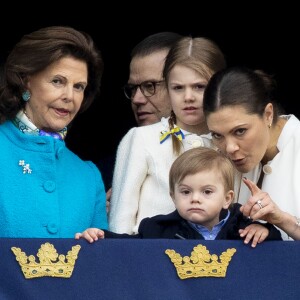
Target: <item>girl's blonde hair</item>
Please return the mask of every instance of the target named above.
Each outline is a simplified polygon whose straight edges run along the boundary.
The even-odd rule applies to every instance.
[[[163,77],[167,83],[168,82],[170,71],[177,65],[185,66],[195,71],[208,82],[212,75],[218,71],[226,67],[226,62],[223,54],[219,47],[211,40],[203,37],[198,37],[194,38],[190,37],[183,37],[173,45],[168,54],[165,63],[163,71]],[[173,150],[176,155],[180,155],[182,144],[173,133],[172,138]],[[173,111],[172,112],[169,121],[169,127],[171,131],[176,123],[176,117]]]

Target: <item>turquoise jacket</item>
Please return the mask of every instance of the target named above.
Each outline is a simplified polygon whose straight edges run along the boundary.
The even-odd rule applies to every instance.
[[[106,199],[104,186],[101,175],[97,167],[91,161],[83,161],[66,147],[65,142],[46,136],[33,136],[23,133],[13,125],[10,120],[0,126],[0,237],[25,238],[74,238],[75,232],[80,232],[90,227],[107,228]]]

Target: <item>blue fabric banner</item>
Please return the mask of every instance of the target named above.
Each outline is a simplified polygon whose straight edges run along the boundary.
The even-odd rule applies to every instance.
[[[143,300],[168,299],[172,300],[205,299],[257,299],[271,300],[292,299],[300,299],[300,260],[299,256],[300,242],[296,241],[270,241],[262,243],[254,249],[240,241],[224,241],[168,240],[158,239],[154,240],[108,239],[89,244],[85,240],[65,239],[0,239],[0,300],[33,299],[91,300],[95,299],[110,300]],[[33,254],[39,262],[37,255],[40,246],[47,242],[53,244],[58,254],[66,254],[74,245],[81,245],[71,278],[60,278],[46,277],[30,279],[25,279],[11,247],[20,247],[28,256]],[[180,279],[172,262],[165,252],[166,249],[172,249],[184,256],[190,256],[193,248],[199,244],[204,245],[210,253],[219,256],[229,248],[236,249],[227,269],[226,277],[222,278],[211,277]]]

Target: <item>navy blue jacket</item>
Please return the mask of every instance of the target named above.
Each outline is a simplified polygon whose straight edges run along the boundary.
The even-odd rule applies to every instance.
[[[139,225],[138,234],[133,235],[125,234],[120,234],[105,230],[105,238],[125,238],[158,239],[156,238],[173,239],[179,238],[188,239],[204,239],[204,237],[188,224],[189,223],[178,214],[177,209],[173,212],[166,215],[159,215],[152,217],[143,219]],[[243,229],[253,223],[257,223],[259,222],[254,222],[243,215],[240,211],[241,204],[234,203],[230,209],[230,216],[216,237],[216,239],[229,240],[242,240],[239,234],[239,229]],[[281,233],[274,225],[267,223],[259,223],[261,224],[269,229],[269,234],[266,240],[282,240]],[[227,214],[227,210],[222,210],[220,214],[220,220],[225,218]]]

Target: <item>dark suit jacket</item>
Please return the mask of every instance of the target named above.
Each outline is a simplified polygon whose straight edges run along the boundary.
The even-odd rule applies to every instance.
[[[204,239],[203,236],[190,226],[189,223],[178,214],[177,209],[173,212],[166,215],[159,215],[152,217],[143,219],[139,225],[138,234],[134,235],[124,234],[119,234],[106,230],[104,230],[106,238],[128,238],[155,239],[159,238],[172,239],[180,238],[187,239]],[[269,229],[269,234],[266,240],[282,240],[280,231],[274,226],[268,223],[264,223],[254,222],[245,217],[240,211],[240,204],[236,203],[230,209],[230,216],[218,234],[216,239],[236,240],[240,240],[242,239],[239,234],[239,229],[243,229],[253,223],[257,223],[261,224]],[[224,218],[227,214],[227,210],[222,210],[220,214],[220,220]]]

